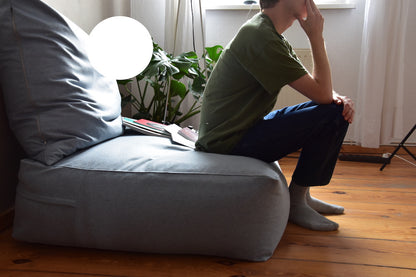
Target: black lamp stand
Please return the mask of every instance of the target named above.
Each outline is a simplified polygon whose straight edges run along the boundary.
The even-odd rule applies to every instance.
[[[385,167],[388,163],[389,164],[394,155],[397,153],[400,148],[402,148],[410,155],[416,160],[416,159],[415,155],[412,154],[404,144],[407,140],[412,134],[415,131],[416,127],[416,123],[413,127],[405,137],[400,143],[389,158],[387,159],[386,160],[380,169],[381,172]]]

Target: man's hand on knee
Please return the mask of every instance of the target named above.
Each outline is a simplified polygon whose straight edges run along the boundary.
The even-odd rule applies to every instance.
[[[353,121],[355,112],[354,103],[351,99],[345,96],[342,96],[337,93],[334,90],[333,95],[333,102],[338,105],[343,105],[344,107],[342,115],[343,115],[344,119],[350,123],[350,125]]]

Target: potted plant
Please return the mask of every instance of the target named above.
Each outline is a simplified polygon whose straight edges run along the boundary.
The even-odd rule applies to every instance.
[[[200,100],[204,90],[208,78],[223,49],[220,45],[206,48],[201,58],[194,52],[188,52],[175,56],[167,53],[158,45],[154,43],[154,48],[152,58],[148,66],[142,73],[131,79],[118,81],[119,84],[125,87],[126,94],[122,96],[122,107],[130,103],[135,111],[132,117],[137,119],[142,118],[158,122],[179,124],[200,112]],[[185,98],[191,93],[194,101],[193,104],[184,111],[181,108]],[[129,84],[136,81],[139,92],[135,95],[132,91]]]

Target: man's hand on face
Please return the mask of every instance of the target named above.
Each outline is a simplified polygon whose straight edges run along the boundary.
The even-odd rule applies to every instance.
[[[324,23],[324,19],[322,15],[313,0],[306,0],[306,7],[307,15],[306,19],[305,19],[300,16],[297,18],[301,26],[309,38],[310,39],[312,39],[318,37],[318,38],[322,37]]]

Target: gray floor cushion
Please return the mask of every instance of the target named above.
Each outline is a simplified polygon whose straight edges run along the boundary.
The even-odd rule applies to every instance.
[[[289,212],[289,198],[286,181],[277,164],[267,164],[251,158],[203,153],[194,151],[182,146],[172,144],[169,139],[149,136],[132,135],[118,137],[72,155],[50,166],[27,158],[21,162],[20,179],[17,192],[15,221],[13,235],[16,239],[31,242],[61,245],[157,253],[197,254],[218,256],[255,261],[263,261],[269,259],[279,242],[286,226]]]

